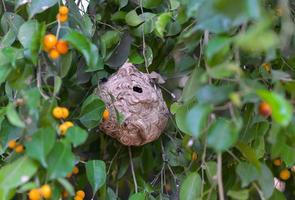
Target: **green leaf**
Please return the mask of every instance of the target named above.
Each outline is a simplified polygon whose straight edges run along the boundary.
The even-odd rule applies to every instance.
[[[229,121],[223,118],[219,118],[211,125],[208,131],[208,135],[207,140],[208,146],[214,149],[215,151],[220,152],[225,151],[234,145],[238,138],[239,133],[237,129],[232,122]]]
[[[37,20],[30,20],[21,25],[18,34],[18,39],[24,48],[24,49],[29,52],[24,54],[31,59],[36,66],[37,61],[37,57],[40,50],[41,42],[43,37],[45,33],[45,25],[43,24],[39,24]]]
[[[72,153],[70,144],[67,143],[57,142],[54,146],[47,159],[48,169],[47,171],[49,180],[50,179],[54,179],[64,177],[69,173],[71,172],[75,164],[75,159],[73,153]]]
[[[94,195],[98,190],[98,189],[102,187],[105,183],[106,179],[106,167],[104,162],[100,160],[91,160],[86,163],[86,172],[87,178],[92,187],[93,193]]]
[[[276,93],[265,90],[258,90],[257,93],[263,100],[269,104],[272,110],[272,116],[275,121],[279,124],[283,126],[286,126],[291,122],[292,118],[293,109],[291,104],[282,96]]]
[[[172,13],[170,12],[166,12],[168,13],[163,13],[159,15],[156,21],[155,25],[155,29],[162,39],[164,36],[165,29],[167,25],[171,20],[172,18]]]
[[[146,198],[144,197],[146,197],[145,193],[141,192],[140,193],[136,193],[131,195],[128,199],[129,200],[145,200]]]
[[[105,109],[105,105],[103,101],[99,99],[99,97],[93,94],[94,95],[90,95],[84,102],[82,106],[80,115],[79,119],[83,125],[87,127],[88,128],[93,128],[99,125],[100,122],[102,118],[102,115]]]
[[[201,86],[201,85],[204,80],[202,78],[204,74],[204,72],[201,68],[195,67],[191,74],[189,79],[186,83],[184,89],[183,88],[182,98],[184,102],[187,102],[192,99],[195,95],[197,91]]]
[[[240,142],[239,141],[236,145],[236,148],[241,152],[244,157],[258,169],[260,169],[260,163],[257,158],[257,156],[255,152],[251,147],[244,143]]]
[[[179,196],[180,200],[195,200],[199,198],[201,193],[201,186],[202,182],[200,177],[198,173],[197,172],[193,172],[186,177],[181,185],[180,192]]]
[[[230,49],[231,38],[222,36],[218,36],[211,39],[210,40],[206,48],[205,54],[210,64],[210,65],[214,65],[223,61],[225,61],[224,60]]]
[[[125,22],[126,20],[127,25],[132,26],[137,26],[143,22],[144,20],[139,16],[138,15],[136,12],[136,10],[131,10],[131,11],[127,13],[125,17]]]
[[[281,192],[275,189],[272,195],[269,199],[270,200],[286,200],[286,198],[284,194],[284,193]]]
[[[43,166],[43,167],[47,167],[46,158],[46,157],[50,152],[54,145],[56,136],[55,135],[55,130],[51,128],[40,128],[42,129],[38,129],[38,131],[33,134],[31,141],[30,141],[25,144],[26,148],[26,151],[27,155],[34,159],[38,160]]]
[[[150,8],[148,9],[154,8],[158,6],[162,3],[162,0],[142,0],[143,7],[146,8]]]
[[[28,13],[30,18],[31,18],[36,14],[40,13],[49,8],[55,5],[58,1],[59,0],[45,0],[47,1],[41,0],[33,0],[28,4],[27,9]]]
[[[197,138],[201,135],[202,131],[207,123],[208,116],[212,110],[212,107],[208,104],[204,104],[200,103],[202,104],[196,104],[192,106],[186,107],[188,106],[181,106],[178,110],[177,108],[176,117],[176,122],[181,131],[185,132],[185,133]]]
[[[229,190],[227,193],[227,195],[233,199],[234,200],[248,200],[249,198],[249,190],[245,189],[246,190]]]
[[[2,188],[6,190],[15,188],[25,183],[30,180],[31,177],[36,173],[38,166],[35,162],[26,156],[24,156],[6,165],[0,169],[0,188]]]
[[[86,131],[81,128],[77,126],[75,126],[70,128],[69,128],[66,135],[66,139],[70,141],[72,144],[73,142],[73,146],[76,147],[82,144],[86,141],[88,135]]]
[[[215,86],[213,85],[207,85],[199,89],[195,95],[197,99],[199,102],[215,104],[219,104],[225,101],[229,98],[229,96],[233,91],[234,88],[230,85]]]
[[[271,170],[266,166],[268,165],[262,164],[261,166],[261,170],[258,172],[260,172],[258,180],[257,180],[259,184],[261,187],[264,197],[268,199],[272,194],[274,189],[273,182],[274,177],[273,176]]]
[[[237,175],[239,176],[242,182],[242,187],[245,187],[249,185],[250,183],[258,178],[259,178],[259,174],[257,170],[254,165],[251,164],[246,162],[240,162],[237,167],[236,170]]]
[[[86,70],[86,72],[92,72],[98,70],[103,69],[103,65],[102,60],[99,54],[97,47],[86,37],[82,34],[76,31],[71,31],[70,33],[66,35],[63,39],[69,42],[75,48],[81,53],[82,53],[85,59],[88,66]]]
[[[25,126],[24,122],[22,121],[14,107],[15,106],[11,103],[9,103],[6,108],[6,115],[10,123],[15,126],[22,128],[26,127]]]
[[[70,182],[66,179],[62,178],[59,178],[58,181],[69,194],[69,195],[74,196],[75,192],[73,187]]]

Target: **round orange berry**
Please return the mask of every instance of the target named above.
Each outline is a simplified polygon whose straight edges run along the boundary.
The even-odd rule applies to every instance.
[[[261,102],[259,105],[258,110],[260,115],[266,117],[270,116],[272,112],[272,110],[269,104],[265,102]]]
[[[273,162],[274,165],[276,166],[280,166],[282,164],[282,160],[280,159],[275,159]]]
[[[53,46],[54,48],[57,42],[57,39],[55,35],[51,34],[47,34],[44,38],[43,40],[44,50],[49,50],[53,48]]]
[[[287,169],[283,169],[280,173],[280,175],[279,175],[282,180],[288,180],[290,178],[291,174],[289,170]]]
[[[56,48],[59,53],[63,55],[67,53],[68,51],[68,43],[66,41],[60,40],[59,40],[56,45]]]
[[[79,172],[79,168],[75,166],[76,167],[74,167],[72,172],[74,173],[72,174],[78,174]]]
[[[43,198],[48,199],[51,197],[52,192],[51,191],[51,187],[47,184],[43,185],[40,189],[40,192]]]
[[[14,140],[10,140],[8,143],[8,147],[11,149],[13,149],[17,146],[17,142]]]
[[[69,197],[68,196],[68,192],[67,191],[63,191],[62,196],[65,198]]]
[[[83,200],[83,198],[79,196],[75,196],[74,199],[75,200]]]
[[[65,15],[57,14],[57,20],[62,23],[66,22],[68,19],[68,15]]]
[[[104,120],[108,120],[110,116],[110,114],[108,110],[109,109],[105,109],[103,113],[103,118]]]
[[[22,153],[24,150],[24,146],[20,144],[15,147],[15,152],[18,153]]]
[[[52,49],[49,53],[49,57],[54,60],[58,58],[60,55],[58,51],[56,49]]]
[[[62,114],[62,118],[64,119],[68,117],[69,115],[69,110],[67,108],[63,107],[61,108]]]
[[[60,6],[59,9],[59,14],[63,15],[67,15],[69,11],[68,7],[64,6]]]
[[[41,199],[41,195],[39,190],[37,189],[34,189],[30,190],[30,191],[28,195],[30,200],[40,200]]]
[[[80,190],[76,192],[76,196],[78,196],[82,198],[82,200],[85,196],[85,194],[83,190]]]
[[[61,107],[55,107],[52,112],[52,114],[55,118],[59,119],[63,118],[63,111]]]

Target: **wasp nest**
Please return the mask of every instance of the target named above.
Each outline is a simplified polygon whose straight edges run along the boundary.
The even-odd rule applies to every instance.
[[[140,72],[136,67],[129,63],[125,63],[117,72],[110,76],[108,80],[100,85],[98,94],[105,103],[107,108],[110,112],[110,116],[108,120],[104,120],[100,125],[100,129],[107,134],[116,139],[124,145],[133,146],[139,146],[151,142],[158,138],[163,130],[164,130],[168,120],[169,112],[162,96],[161,90],[158,88],[150,74]],[[118,118],[121,114],[124,120],[120,122]]]

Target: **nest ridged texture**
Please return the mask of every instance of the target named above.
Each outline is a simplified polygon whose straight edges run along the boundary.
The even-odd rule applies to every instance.
[[[153,79],[150,78],[149,74],[140,72],[136,67],[129,63],[125,63],[117,72],[110,76],[108,80],[100,85],[98,92],[98,94],[102,100],[106,103],[106,106],[110,113],[110,116],[108,120],[104,120],[100,125],[100,129],[105,133],[116,139],[123,144],[129,146],[139,146],[155,140],[161,135],[167,124],[169,116],[169,112],[160,90],[155,83]],[[119,123],[118,116],[118,112],[123,115],[123,121]]]

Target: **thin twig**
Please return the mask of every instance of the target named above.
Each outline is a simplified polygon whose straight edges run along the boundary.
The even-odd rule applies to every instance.
[[[7,11],[6,6],[4,0],[2,0],[3,8],[5,12]]]
[[[36,76],[37,82],[37,88],[39,89],[41,96],[46,100],[50,98],[43,92],[42,87],[41,72],[41,67],[39,62],[38,61],[37,72]]]
[[[220,153],[218,153],[217,158],[217,172],[218,186],[219,200],[224,200],[224,192],[222,178],[222,154]]]
[[[253,183],[254,188],[256,189],[259,195],[261,200],[265,200],[263,193],[257,185],[256,183]]]
[[[143,50],[142,50],[145,63],[146,72],[149,73],[147,59],[145,54],[146,52],[146,47],[145,38],[144,29],[144,25],[142,25],[142,36]],[[140,0],[140,6],[142,16],[144,12],[143,9],[143,3],[142,1],[144,0]]]
[[[132,155],[131,148],[129,145],[128,148],[130,160],[131,169],[134,183],[135,193],[139,192],[138,191],[138,188],[135,174],[134,169],[132,158]]]

